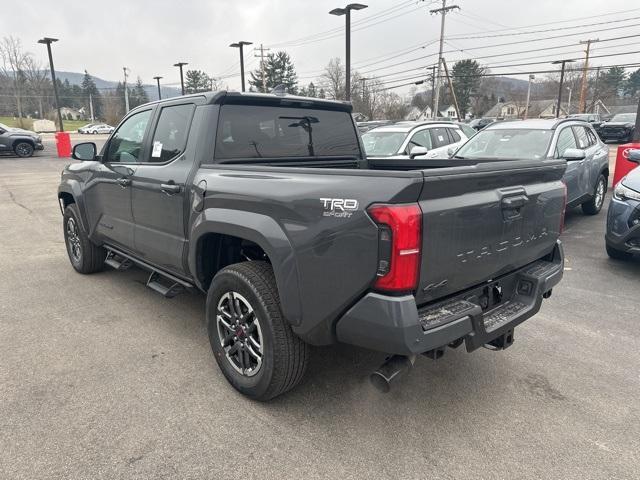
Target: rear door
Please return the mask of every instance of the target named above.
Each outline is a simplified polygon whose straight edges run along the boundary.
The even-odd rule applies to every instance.
[[[491,280],[534,261],[552,251],[559,233],[564,201],[564,188],[561,181],[566,162],[556,160],[536,161],[493,162],[479,163],[472,172],[459,173],[435,169],[423,171],[425,182],[419,201],[423,214],[423,246],[421,254],[420,280],[416,298],[419,303],[428,302]]]
[[[185,270],[183,257],[186,243],[185,222],[186,200],[190,190],[187,186],[187,181],[191,172],[194,160],[194,149],[190,149],[188,138],[195,107],[194,102],[162,105],[156,112],[156,120],[149,134],[150,140],[149,148],[132,177],[132,211],[135,224],[135,251],[139,257],[155,265],[175,273],[183,273]]]

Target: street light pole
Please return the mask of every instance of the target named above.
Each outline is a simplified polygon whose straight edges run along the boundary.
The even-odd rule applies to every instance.
[[[127,78],[128,76],[127,71],[127,67],[123,67],[124,77],[124,86],[125,104],[125,108],[126,112],[124,113],[128,113],[130,109],[129,104],[129,100],[127,82]]]
[[[535,75],[531,74],[530,73],[529,78],[528,87],[526,101],[525,110],[523,119],[527,119],[528,115],[528,111],[530,102],[531,84],[534,79],[535,79]]]
[[[54,64],[52,57],[51,43],[58,41],[58,39],[47,37],[45,37],[37,41],[39,42],[37,43],[46,44],[47,48],[49,61],[54,93],[55,103],[58,119],[59,124],[60,132],[64,131],[64,129],[60,106],[56,81]]]
[[[351,99],[351,57],[350,53],[351,47],[351,35],[350,20],[351,10],[361,10],[368,7],[367,5],[356,3],[352,3],[343,8],[336,8],[328,12],[332,15],[340,16],[345,15],[345,35],[346,39],[345,62],[345,70],[346,74],[345,85],[345,100],[350,101]]]
[[[569,91],[568,104],[567,114],[569,115],[571,112],[571,105],[572,93],[572,89],[571,87],[567,87],[568,91]]]
[[[160,79],[164,78],[160,76],[154,76],[153,78],[157,81],[158,99],[161,100],[161,94]]]
[[[239,49],[240,57],[241,82],[241,91],[245,93],[245,79],[244,64],[243,47],[246,45],[251,45],[253,42],[244,41],[240,41],[230,44],[229,47],[230,47]]]
[[[179,67],[180,74],[181,90],[181,94],[185,96],[185,91],[183,75],[183,66],[188,65],[188,63],[184,62],[179,62],[173,65],[176,67]]]
[[[559,60],[550,63],[555,64],[561,64],[561,70],[558,95],[556,110],[556,118],[559,118],[560,114],[564,78],[565,68],[566,63],[570,63],[576,61],[571,59],[567,60]]]

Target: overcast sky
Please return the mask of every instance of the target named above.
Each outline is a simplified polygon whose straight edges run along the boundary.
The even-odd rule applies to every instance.
[[[305,84],[317,77],[332,56],[344,58],[344,18],[327,14],[332,8],[345,5],[335,0],[155,0],[151,1],[113,0],[98,2],[59,0],[25,0],[3,9],[0,15],[0,36],[12,35],[21,39],[24,47],[46,63],[46,48],[36,43],[43,35],[60,38],[53,48],[56,69],[81,72],[86,69],[92,74],[107,80],[120,80],[123,66],[130,68],[132,77],[140,76],[145,83],[153,83],[153,75],[161,75],[165,84],[179,84],[178,70],[172,65],[178,61],[190,62],[188,68],[198,68],[215,75],[238,75],[224,79],[231,89],[239,88],[238,50],[227,47],[233,41],[244,40],[288,51],[293,58],[301,83]],[[462,9],[447,16],[446,35],[449,39],[444,51],[473,48],[465,53],[451,52],[444,55],[450,64],[461,58],[480,57],[564,45],[568,48],[479,60],[493,66],[495,72],[517,72],[547,68],[543,65],[498,69],[499,62],[505,65],[559,58],[579,57],[578,39],[596,38],[605,39],[640,33],[640,5],[636,0],[448,0]],[[370,8],[352,13],[352,64],[369,76],[382,75],[388,86],[404,82],[400,79],[422,73],[416,70],[405,73],[401,71],[432,64],[436,53],[441,18],[428,14],[437,2],[412,0],[363,0]],[[594,55],[640,50],[640,37],[594,44]],[[640,62],[640,54],[593,59],[595,65]],[[514,36],[513,27],[523,27],[527,30],[555,29],[547,33]],[[249,46],[244,59],[249,71],[258,65]],[[505,35],[479,39],[455,38],[466,35]],[[614,22],[601,25],[569,29],[564,27],[597,23]],[[541,41],[536,39],[567,34],[572,36]]]

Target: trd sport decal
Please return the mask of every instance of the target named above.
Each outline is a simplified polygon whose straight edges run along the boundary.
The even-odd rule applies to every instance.
[[[350,218],[354,211],[358,210],[358,201],[354,199],[328,198],[319,198],[323,205],[323,216],[327,217],[346,218]]]

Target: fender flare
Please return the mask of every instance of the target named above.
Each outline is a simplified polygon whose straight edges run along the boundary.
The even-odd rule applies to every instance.
[[[63,193],[69,194],[73,197],[78,209],[80,216],[80,221],[85,232],[90,232],[88,220],[86,216],[86,211],[81,186],[76,180],[67,180],[59,186],[57,198],[60,200]],[[62,213],[64,213],[62,205],[60,205]]]
[[[188,257],[189,270],[198,283],[199,288],[203,288],[197,277],[197,248],[200,238],[207,234],[213,233],[233,236],[254,242],[267,254],[271,262],[275,276],[283,313],[285,317],[291,325],[296,326],[302,322],[302,310],[299,291],[299,277],[298,268],[293,248],[286,234],[282,228],[273,218],[258,213],[220,208],[206,210],[193,219],[190,235],[190,247]]]

